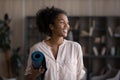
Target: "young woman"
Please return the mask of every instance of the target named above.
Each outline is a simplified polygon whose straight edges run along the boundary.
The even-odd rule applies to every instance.
[[[44,67],[40,67],[38,70],[34,70],[34,69],[32,66],[32,61],[31,56],[34,51],[39,51],[43,53],[45,57],[46,61],[46,65],[47,69],[45,73],[44,80],[82,80],[85,74],[85,72],[83,62],[83,56],[81,46],[76,42],[71,41],[64,39],[67,35],[70,28],[69,21],[66,12],[60,9],[52,7],[53,8],[46,8],[38,11],[36,17],[36,22],[40,32],[41,32],[49,36],[49,38],[44,40],[43,41],[38,43],[31,47],[30,52],[29,59],[28,57],[28,62],[25,74],[27,79],[32,80],[37,80],[35,79],[41,75],[39,74],[41,74],[45,71]],[[41,79],[36,79],[39,80]]]

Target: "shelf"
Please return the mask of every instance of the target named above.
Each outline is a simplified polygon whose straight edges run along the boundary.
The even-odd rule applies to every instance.
[[[120,26],[120,17],[108,16],[98,16],[100,17],[94,16],[69,16],[69,20],[71,28],[72,37],[74,37],[71,39],[79,43],[80,43],[81,46],[83,51],[83,56],[85,67],[87,68],[88,72],[87,71],[88,77],[87,75],[88,79],[89,80],[89,74],[96,69],[97,71],[98,67],[94,66],[96,65],[100,67],[101,67],[101,64],[104,63],[106,64],[109,63],[110,60],[117,60],[113,62],[116,63],[115,67],[116,65],[117,67],[117,63],[115,62],[119,62],[120,56],[120,33],[119,35],[116,31],[116,28],[118,32],[120,31],[118,26]],[[39,35],[38,37],[38,30],[35,24],[35,16],[28,16],[26,19],[26,37],[25,37],[26,39],[25,44],[28,44],[26,45],[25,46],[25,54],[28,51],[32,44],[38,41],[43,39],[43,36]],[[94,56],[96,51],[99,53],[102,53],[103,46],[104,47],[106,48],[105,53],[107,55],[103,56],[99,55],[100,56]],[[111,56],[111,53],[115,53],[117,55],[115,56]],[[95,46],[95,51],[93,51],[93,47]],[[96,44],[100,44],[100,46],[94,45]],[[104,46],[102,45],[103,43],[105,44]],[[103,66],[105,68],[106,66],[107,65]],[[103,52],[104,54],[104,49]],[[100,64],[99,62],[100,60]],[[115,35],[116,34],[118,35]],[[119,68],[119,65],[118,66]]]
[[[116,58],[120,59],[120,56],[82,56],[85,58],[95,59],[98,58],[107,58],[108,60],[108,58],[112,59],[113,57],[113,59]]]

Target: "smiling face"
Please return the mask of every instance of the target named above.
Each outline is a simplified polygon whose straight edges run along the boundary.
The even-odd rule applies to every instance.
[[[50,24],[50,28],[52,32],[52,36],[61,37],[66,37],[70,27],[69,24],[68,17],[64,14],[59,14],[54,21],[53,24]]]

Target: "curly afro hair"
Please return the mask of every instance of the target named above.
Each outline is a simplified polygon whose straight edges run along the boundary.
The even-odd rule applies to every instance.
[[[49,25],[54,23],[54,21],[58,15],[62,13],[63,14],[67,15],[68,14],[64,11],[60,9],[53,7],[49,8],[47,7],[44,9],[40,9],[36,14],[36,23],[40,32],[50,36],[52,34],[50,29],[49,26]]]

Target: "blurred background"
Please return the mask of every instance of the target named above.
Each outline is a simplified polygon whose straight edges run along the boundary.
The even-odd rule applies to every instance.
[[[120,63],[119,65],[120,57],[120,0],[0,0],[0,80],[24,80],[24,72],[26,65],[27,59],[29,52],[29,48],[35,43],[42,40],[45,36],[43,34],[39,34],[35,22],[35,15],[38,10],[46,7],[50,7],[54,6],[62,9],[66,11],[68,14],[69,19],[71,28],[67,38],[66,39],[72,40],[76,41],[81,44],[83,50],[85,69],[86,67],[87,76],[86,80],[120,80]]]

